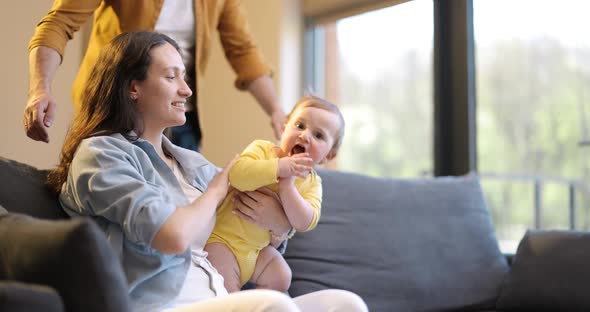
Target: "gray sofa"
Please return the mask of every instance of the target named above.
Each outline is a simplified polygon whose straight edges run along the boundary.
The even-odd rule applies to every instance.
[[[289,292],[292,296],[327,288],[349,289],[363,297],[372,311],[590,311],[588,295],[590,276],[590,234],[581,232],[553,231],[530,231],[525,235],[511,264],[499,249],[476,175],[427,179],[382,179],[353,174],[322,170],[324,201],[320,223],[316,229],[307,233],[298,233],[290,240],[285,256],[293,271],[292,285]],[[0,214],[0,311],[128,311],[126,285],[121,268],[99,228],[89,220],[67,218],[60,209],[55,196],[44,187],[43,180],[46,172],[8,159],[0,158],[0,204],[8,211]]]

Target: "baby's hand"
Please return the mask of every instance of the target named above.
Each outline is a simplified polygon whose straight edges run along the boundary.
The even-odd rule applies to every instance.
[[[290,156],[284,157],[279,159],[278,163],[277,176],[279,178],[296,177],[300,177],[305,178],[311,172],[313,164],[313,160],[310,158],[308,153],[301,153]]]

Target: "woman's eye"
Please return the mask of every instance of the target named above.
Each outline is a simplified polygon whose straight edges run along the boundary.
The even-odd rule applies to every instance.
[[[172,80],[176,78],[175,76],[168,76],[165,78]]]

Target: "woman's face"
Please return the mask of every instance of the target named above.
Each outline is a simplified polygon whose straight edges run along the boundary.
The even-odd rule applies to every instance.
[[[149,66],[146,79],[142,81],[133,81],[131,87],[131,96],[136,99],[137,108],[142,118],[144,127],[144,131],[162,131],[166,128],[184,124],[186,120],[185,115],[185,107],[186,99],[192,95],[192,92],[184,80],[186,71],[179,52],[168,43],[152,48],[150,53],[151,57],[151,63]]]

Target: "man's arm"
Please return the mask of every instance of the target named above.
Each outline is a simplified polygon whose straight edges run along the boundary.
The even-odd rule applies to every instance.
[[[26,135],[35,140],[49,142],[48,129],[55,120],[56,103],[51,94],[51,84],[58,67],[61,62],[67,43],[101,4],[103,0],[55,0],[50,10],[39,22],[29,43],[29,93],[23,119]]]
[[[52,124],[54,120],[56,111],[56,103],[51,94],[51,85],[56,72],[61,62],[61,58],[58,52],[50,47],[39,46],[31,50],[29,57],[29,81],[28,100],[24,112],[23,121],[26,134],[32,139],[39,141],[49,142],[48,129]]]
[[[267,75],[263,75],[251,82],[248,87],[248,91],[252,94],[262,108],[271,118],[271,123],[276,139],[280,139],[285,119],[285,114],[281,107],[280,102],[279,104],[271,77]]]
[[[233,69],[237,75],[235,86],[241,90],[248,90],[255,98],[263,109],[271,118],[271,123],[276,138],[279,139],[282,132],[282,128],[285,116],[277,99],[271,76],[273,71],[265,62],[261,52],[256,45],[253,37],[251,33],[245,9],[239,0],[226,0],[219,20],[218,29],[222,46],[227,59]]]

